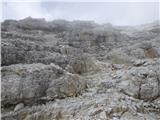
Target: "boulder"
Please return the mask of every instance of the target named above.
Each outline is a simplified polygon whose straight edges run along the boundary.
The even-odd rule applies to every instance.
[[[125,76],[122,76],[122,80],[119,85],[119,87],[123,90],[121,91],[128,95],[133,97],[147,101],[149,100],[153,100],[159,97],[160,89],[160,75],[159,77],[160,69],[157,67],[146,67],[142,66],[144,67],[134,67],[129,70],[125,72],[124,71]]]
[[[21,64],[6,66],[2,67],[2,104],[4,107],[6,106],[18,104],[18,103],[23,102],[27,104],[32,104],[38,101],[43,100],[47,100],[51,98],[62,98],[66,97],[75,96],[79,94],[85,87],[86,89],[86,82],[83,78],[78,75],[72,74],[67,72],[57,65],[54,64],[46,65],[39,63],[35,64]]]
[[[48,88],[46,94],[47,92],[47,97],[52,98],[63,98],[73,96],[77,96],[81,91],[85,89],[87,84],[86,85],[86,81],[79,76],[74,74],[69,73],[65,74],[65,75],[61,77],[56,80],[52,81]]]
[[[2,105],[16,104],[27,100],[33,100],[42,97],[46,95],[46,91],[51,81],[52,81],[60,77],[64,74],[64,71],[58,67],[54,65],[46,65],[39,63],[35,64],[21,64],[6,66],[2,67],[2,71],[1,69],[2,75],[2,82],[1,80],[2,86]]]
[[[20,103],[16,105],[14,109],[15,112],[20,110],[24,108],[24,104],[22,103]]]

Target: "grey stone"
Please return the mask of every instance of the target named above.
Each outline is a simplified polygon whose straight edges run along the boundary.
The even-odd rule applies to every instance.
[[[20,101],[31,100],[35,100],[33,99],[41,97],[45,96],[45,91],[46,91],[48,87],[50,82],[58,78],[64,74],[64,71],[58,67],[51,65],[46,65],[39,63],[37,64],[20,64],[2,67],[2,71],[1,69],[2,75],[2,105],[11,104],[15,104],[19,102]]]
[[[5,20],[1,25],[1,35],[2,71],[1,69],[2,77],[1,83],[2,85],[2,120],[55,120],[59,119],[64,120],[98,120],[102,119],[115,120],[126,120],[130,119],[141,120],[160,120],[160,74],[160,69],[160,27],[158,21],[148,24],[137,26],[115,26],[108,23],[100,25],[95,23],[92,21],[73,21],[59,20],[47,21],[44,19],[36,19],[29,17],[21,20]],[[24,108],[21,103],[25,104]]]
[[[69,73],[68,73],[63,76],[59,78],[58,79],[51,82],[48,89],[47,88],[47,92],[46,92],[48,97],[53,98],[63,98],[73,96],[78,96],[76,95],[80,94],[81,91],[85,89],[87,85],[85,80],[82,80],[84,79],[80,77],[80,76]]]
[[[14,109],[15,112],[20,110],[24,108],[24,104],[22,103],[20,103],[16,105]]]

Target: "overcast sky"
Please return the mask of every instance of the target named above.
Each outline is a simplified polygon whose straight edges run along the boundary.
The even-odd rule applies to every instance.
[[[9,19],[14,19],[18,20],[30,16],[34,18],[44,18],[49,21],[55,19],[77,20],[94,20],[95,22],[102,23],[109,23],[107,22],[117,25],[135,25],[147,23],[152,22],[156,20],[158,20],[159,14],[159,5],[158,0],[131,0],[127,0],[129,2],[125,2],[126,0],[106,0],[104,3],[104,0],[98,0],[102,2],[97,2],[94,0],[95,2],[91,2],[91,0],[86,0],[88,1],[82,2],[85,0],[78,0],[75,2],[70,2],[74,0],[58,0],[64,2],[57,2],[54,0],[31,0],[5,0],[1,3],[2,5],[2,20]]]

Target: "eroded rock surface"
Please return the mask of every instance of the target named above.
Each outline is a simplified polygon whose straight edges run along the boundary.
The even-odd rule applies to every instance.
[[[8,105],[12,105],[16,104],[20,102],[23,102],[27,104],[34,104],[34,103],[42,98],[46,97],[46,99],[49,98],[53,98],[51,99],[57,98],[73,96],[79,93],[84,89],[85,89],[86,84],[84,80],[77,75],[67,73],[67,72],[58,66],[53,64],[49,65],[45,65],[41,63],[36,63],[38,64],[24,64],[26,65],[20,64],[8,66],[4,66],[1,71],[2,73],[2,105],[6,106]]]
[[[19,21],[13,20],[7,20],[2,23],[1,41],[2,51],[2,67],[1,71],[2,97],[2,120],[159,120],[160,118],[160,35],[160,27],[158,21],[156,22],[144,25],[132,27],[115,26],[110,24],[99,25],[91,21],[74,21],[56,20],[48,22],[43,19],[34,19],[30,17]]]

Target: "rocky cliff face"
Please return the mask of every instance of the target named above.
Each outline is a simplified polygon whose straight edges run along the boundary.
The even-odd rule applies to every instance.
[[[132,27],[114,26],[110,24],[99,25],[91,21],[75,21],[71,22],[63,20],[55,20],[51,22],[48,22],[43,19],[27,18],[19,21],[11,20],[6,20],[1,25],[1,42],[2,66],[1,73],[2,93],[1,97],[2,105],[2,120],[145,120],[160,120],[160,35],[160,27],[158,22],[150,24]]]

